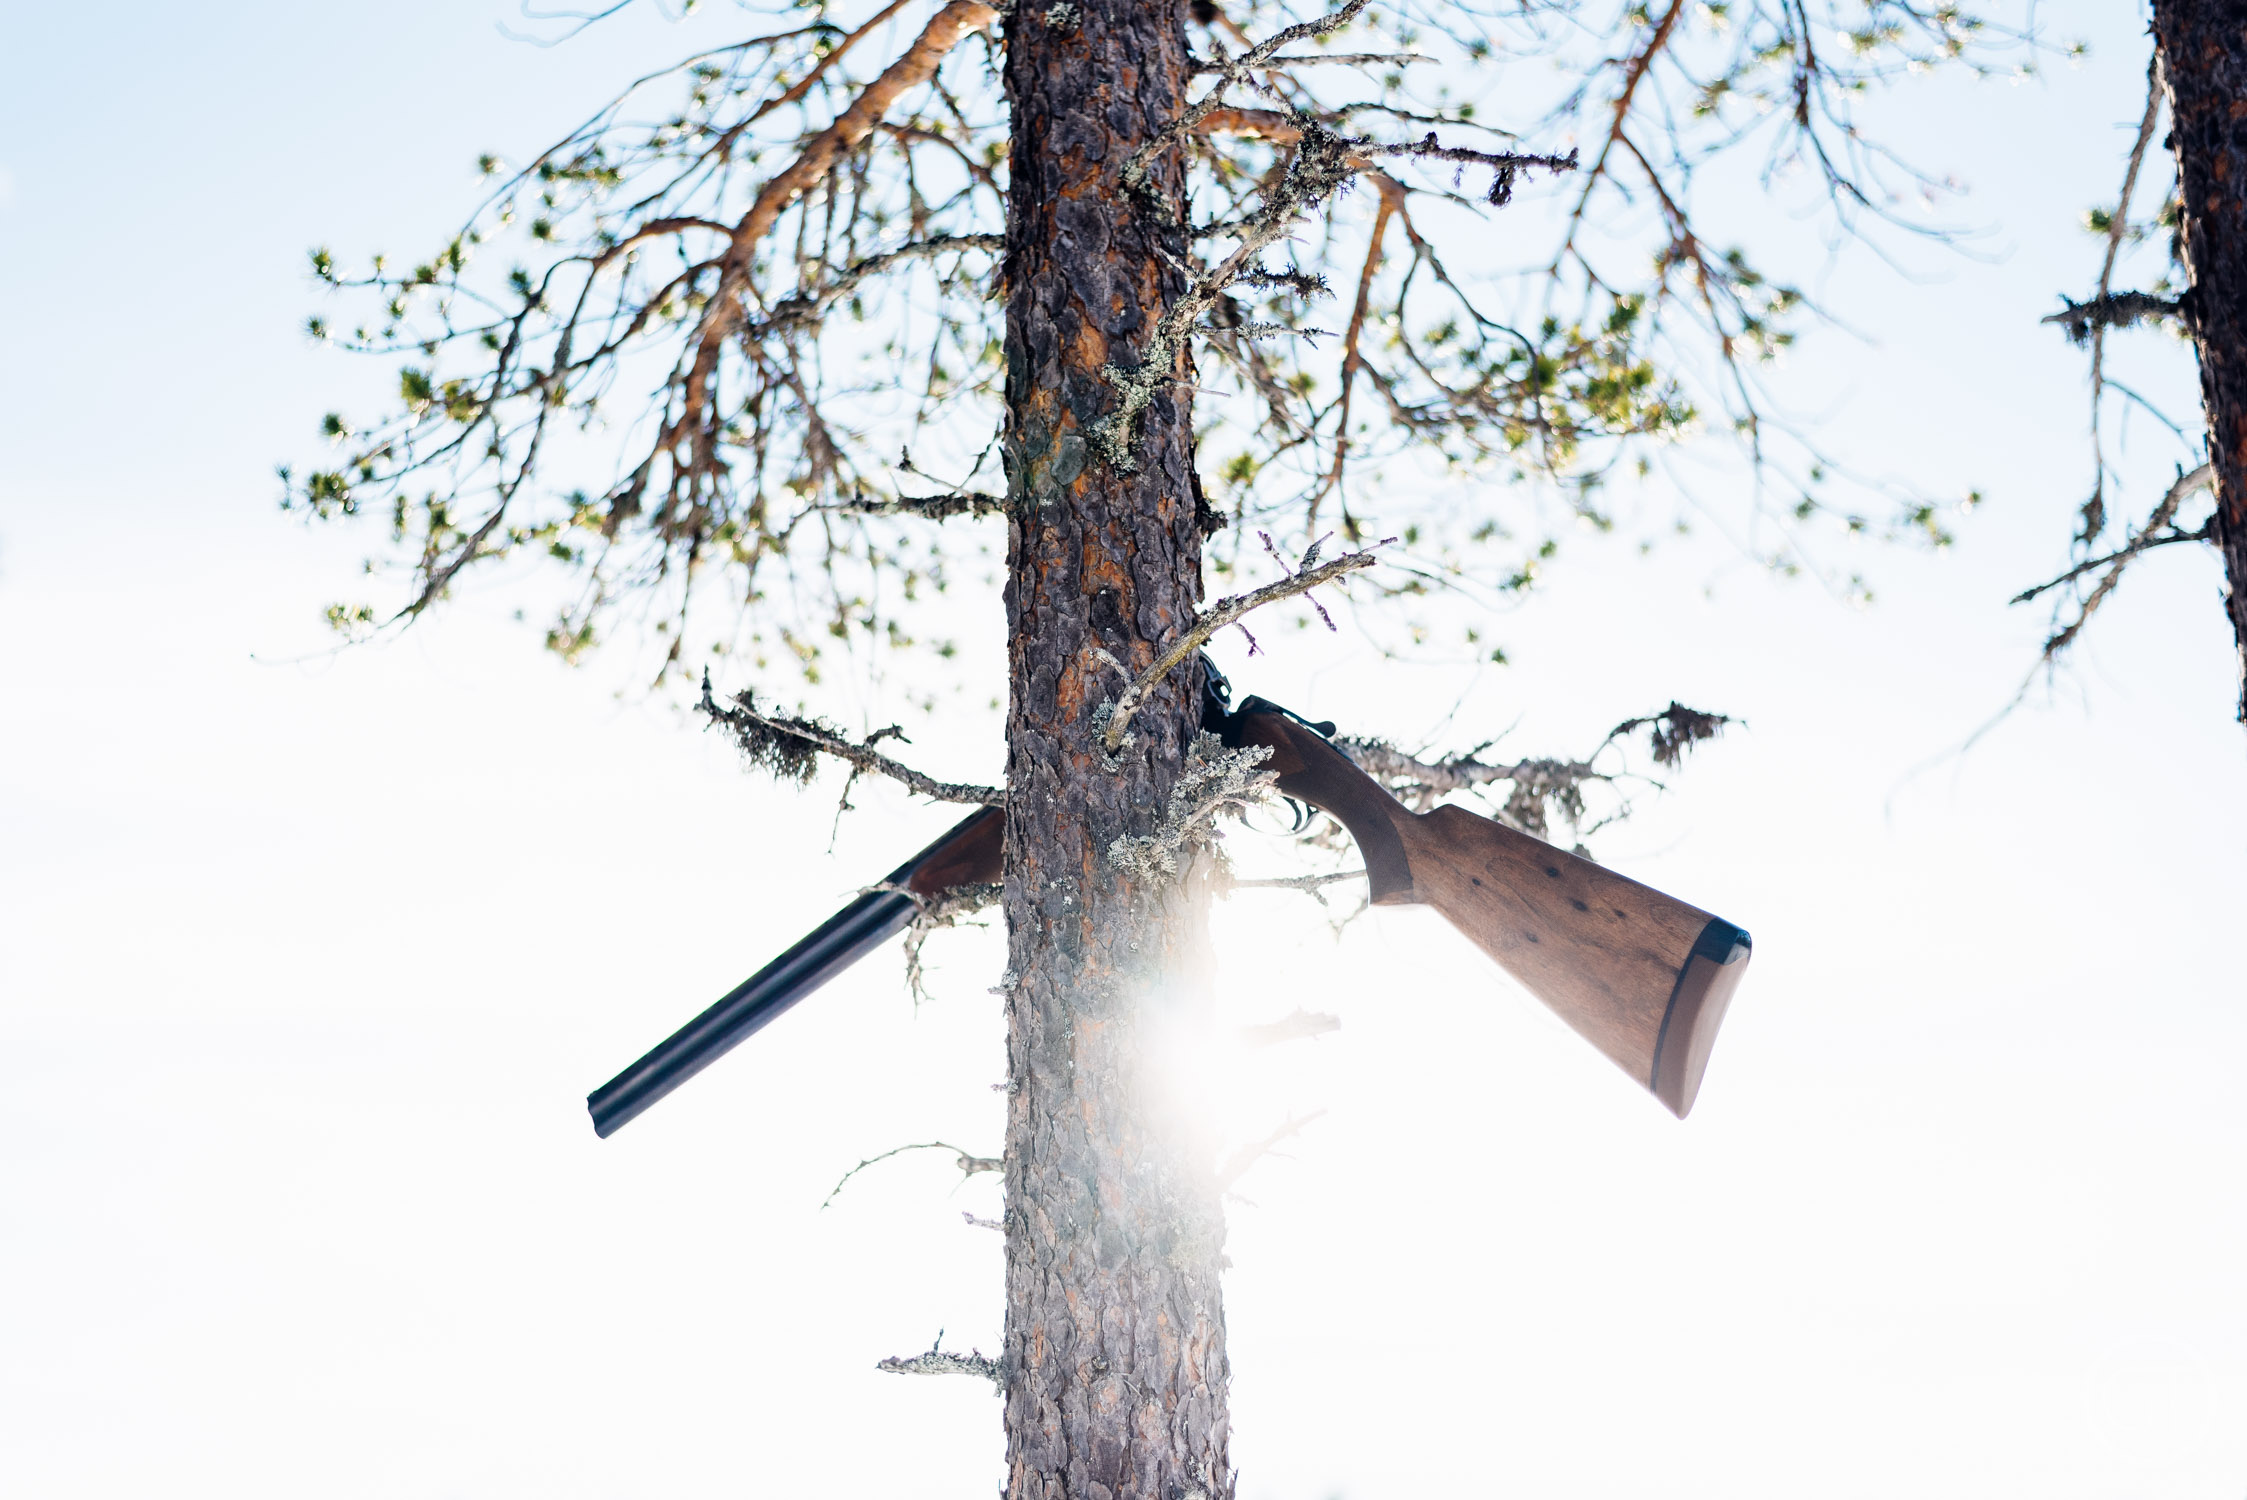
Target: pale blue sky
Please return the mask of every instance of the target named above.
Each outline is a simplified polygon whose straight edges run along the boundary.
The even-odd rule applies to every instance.
[[[307,456],[318,415],[385,377],[303,343],[305,247],[406,248],[436,240],[470,200],[475,152],[533,148],[679,37],[650,18],[550,52],[503,40],[496,6],[49,9],[18,20],[0,65],[0,277],[0,876],[0,1489],[31,1496],[688,1497],[764,1493],[987,1495],[1000,1476],[996,1402],[974,1385],[878,1375],[881,1355],[997,1342],[1000,1283],[988,1181],[956,1193],[937,1154],[880,1168],[823,1214],[818,1203],[851,1162],[909,1139],[997,1145],[997,948],[988,934],[932,944],[939,1000],[914,1012],[883,954],[609,1143],[592,1138],[581,1096],[951,818],[876,790],[826,849],[832,785],[801,798],[752,779],[673,711],[554,665],[490,593],[382,648],[302,662],[372,536],[307,532],[274,510],[273,461]],[[1896,119],[1970,183],[1994,253],[1909,283],[1843,261],[1831,293],[1869,343],[1822,339],[1788,372],[1838,443],[1887,471],[1992,496],[1947,558],[1864,549],[1880,604],[1865,612],[1753,573],[1708,537],[1652,565],[1590,545],[1563,559],[1545,599],[1499,624],[1516,666],[1477,681],[1460,733],[1565,749],[1674,696],[1748,720],[1601,848],[1611,862],[1750,926],[1758,952],[1691,1122],[1670,1121],[1424,912],[1382,913],[1334,945],[1300,904],[1244,893],[1218,913],[1232,1000],[1244,1020],[1307,1004],[1342,1015],[1340,1034],[1257,1063],[1228,1097],[1243,1134],[1316,1106],[1329,1114],[1242,1186],[1229,1291],[1243,1500],[1419,1495],[2237,1497],[2247,1480],[2247,1104],[2236,1081],[2247,1025],[2237,948],[2247,855],[2247,767],[2212,560],[2177,549],[2125,587],[2058,694],[1912,781],[2011,694],[2042,622],[2002,601],[2058,561],[2082,477],[2081,358],[2034,321],[2093,264],[2075,216],[2110,188],[2143,71],[2128,19],[2079,5],[2093,63],[2027,87],[1929,85]],[[1314,715],[1410,737],[1460,696],[1448,672],[1385,669],[1348,638],[1282,638],[1235,680]],[[988,773],[977,727],[920,737],[932,766]]]

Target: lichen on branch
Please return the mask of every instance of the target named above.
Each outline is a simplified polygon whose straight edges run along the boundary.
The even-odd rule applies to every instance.
[[[905,741],[901,730],[893,725],[857,742],[825,722],[760,707],[753,690],[742,690],[728,706],[716,703],[705,672],[699,708],[709,721],[730,731],[749,762],[781,780],[803,785],[815,774],[822,755],[842,761],[858,772],[886,776],[913,792],[936,801],[997,806],[1004,805],[1004,790],[989,786],[938,781],[872,748],[888,737]]]
[[[1198,731],[1189,745],[1183,769],[1171,789],[1163,817],[1151,834],[1119,836],[1106,851],[1109,865],[1143,886],[1158,887],[1177,880],[1195,853],[1214,847],[1214,821],[1223,811],[1238,814],[1268,798],[1278,775],[1260,768],[1271,752],[1268,746],[1225,747],[1214,734]]]

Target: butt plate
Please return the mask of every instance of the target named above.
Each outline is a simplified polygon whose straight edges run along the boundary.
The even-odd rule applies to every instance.
[[[1724,919],[1712,917],[1702,932],[1679,976],[1663,1021],[1647,1086],[1681,1120],[1694,1104],[1723,1017],[1753,954],[1749,933]]]

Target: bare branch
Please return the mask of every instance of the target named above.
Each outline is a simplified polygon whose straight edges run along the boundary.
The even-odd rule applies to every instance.
[[[907,987],[917,1005],[928,997],[925,987],[925,975],[921,955],[927,939],[937,930],[954,927],[963,918],[996,905],[1004,892],[1002,883],[975,883],[952,886],[931,897],[902,886],[879,886],[874,889],[894,890],[912,897],[918,909],[906,935],[904,947]]]
[[[900,1146],[863,1160],[843,1175],[821,1205],[822,1210],[831,1204],[851,1178],[870,1166],[906,1152],[928,1149],[936,1149],[955,1152],[957,1166],[965,1178],[984,1173],[998,1173],[1004,1171],[1003,1159],[977,1156],[941,1140]]]
[[[2173,533],[2174,520],[2184,499],[2214,484],[2212,464],[2203,464],[2179,477],[2127,545],[2109,556],[2083,564],[2047,584],[2025,591],[2011,602],[2021,603],[2051,588],[2101,567],[2108,569],[2078,606],[2073,620],[2052,632],[2040,653],[2040,662],[2050,664],[2074,641],[2115,588],[2131,562],[2147,550],[2178,541],[2202,540],[2201,533]]]
[[[1244,1145],[1233,1153],[1218,1169],[1217,1176],[1220,1188],[1229,1188],[1257,1162],[1274,1151],[1278,1145],[1298,1134],[1308,1125],[1325,1114],[1326,1110],[1322,1108],[1303,1116],[1290,1118],[1262,1139]]]
[[[1166,676],[1220,631],[1256,609],[1372,566],[1377,560],[1372,549],[1346,554],[1246,594],[1224,598],[1199,615],[1194,625],[1182,635],[1121,694],[1112,707],[1101,741],[1111,754],[1122,751],[1132,717]],[[1386,537],[1375,549],[1395,539]]]
[[[1589,775],[1595,774],[1588,764],[1571,762],[1527,761],[1512,763],[1483,763],[1468,755],[1435,761],[1422,760],[1382,740],[1344,737],[1333,742],[1367,774],[1408,783],[1440,795],[1510,780],[1544,767],[1563,764]]]
[[[963,514],[976,518],[1005,514],[1005,498],[977,491],[922,497],[902,496],[886,499],[874,499],[862,495],[832,508],[842,513],[864,515],[909,515],[932,520],[943,520]]]

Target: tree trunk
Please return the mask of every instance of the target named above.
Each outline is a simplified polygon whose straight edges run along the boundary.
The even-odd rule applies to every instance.
[[[1162,208],[1126,191],[1120,173],[1134,152],[1181,112],[1189,76],[1179,0],[1043,0],[1016,8],[1009,21],[1004,75],[1013,109],[1006,267],[1009,703],[1005,911],[1009,935],[1005,1397],[1009,1500],[1228,1500],[1226,1365],[1220,1283],[1223,1225],[1212,1156],[1174,1064],[1207,1021],[1205,880],[1135,883],[1109,862],[1113,841],[1157,828],[1197,723],[1197,682],[1178,671],[1133,720],[1134,740],[1111,766],[1095,742],[1094,712],[1126,685],[1101,652],[1137,673],[1190,621],[1201,590],[1187,393],[1181,381],[1150,403],[1128,473],[1100,460],[1089,430],[1117,401],[1105,365],[1131,367],[1157,318],[1183,291],[1183,162],[1171,151],[1148,176]]]
[[[2247,722],[2247,11],[2235,0],[2155,0],[2154,29],[2170,111],[2182,202],[2179,240],[2190,287],[2181,312],[2196,342],[2216,497],[2214,540],[2223,557],[2228,585],[2226,606],[2242,659],[2241,719]]]

